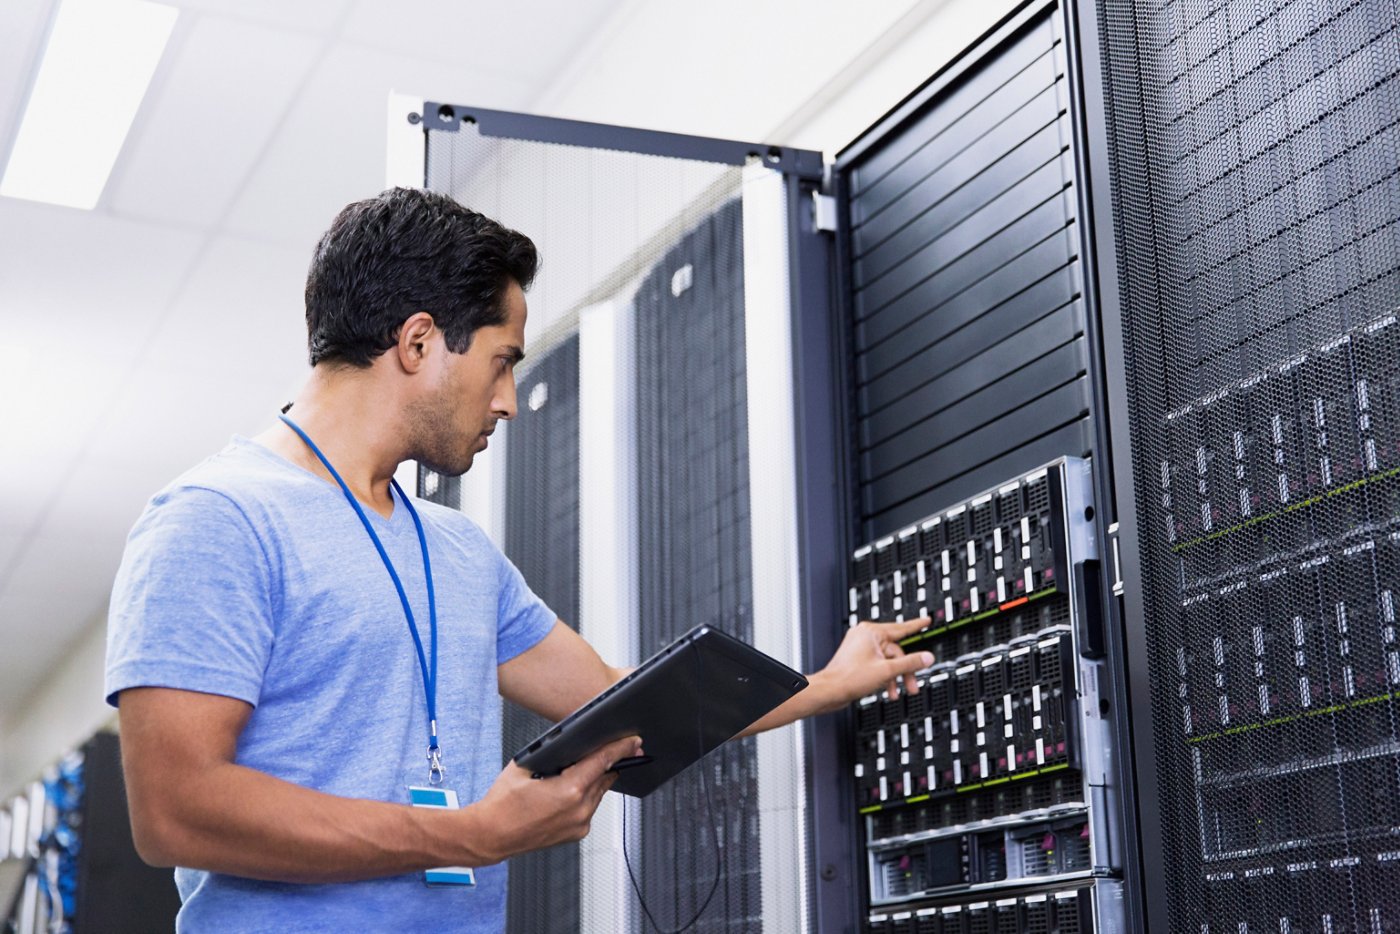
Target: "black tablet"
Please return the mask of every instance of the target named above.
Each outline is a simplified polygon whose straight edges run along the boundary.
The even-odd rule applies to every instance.
[[[553,776],[607,743],[631,735],[641,736],[647,761],[621,769],[612,790],[641,798],[808,686],[806,677],[754,648],[714,628],[700,626],[680,638],[516,753],[514,761],[538,776]]]

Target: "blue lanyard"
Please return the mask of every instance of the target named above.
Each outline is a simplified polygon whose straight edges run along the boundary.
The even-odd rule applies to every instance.
[[[380,539],[360,504],[340,475],[305,431],[284,414],[280,419],[299,436],[327,469],[339,485],[345,497],[358,516],[386,568],[399,596],[410,633],[413,639],[424,684],[428,715],[429,738],[427,754],[430,784],[440,784],[445,774],[437,733],[436,703],[437,651],[437,623],[434,588],[428,549],[422,523],[416,511],[396,480],[391,478],[391,486],[407,509],[416,528],[423,560],[429,607],[430,645],[431,667],[425,653],[412,609],[399,576]]]

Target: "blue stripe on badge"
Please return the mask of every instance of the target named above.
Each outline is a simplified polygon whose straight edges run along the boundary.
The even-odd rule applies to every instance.
[[[431,885],[464,885],[475,886],[474,874],[471,869],[434,869],[425,871],[425,882]]]
[[[434,789],[414,787],[410,789],[410,799],[412,804],[416,806],[441,807],[448,807],[448,798],[444,791]]]

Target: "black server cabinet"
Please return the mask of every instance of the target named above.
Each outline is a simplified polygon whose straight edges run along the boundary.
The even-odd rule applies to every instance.
[[[1091,151],[1105,329],[1118,438],[1123,556],[1145,865],[1153,931],[1388,931],[1400,928],[1400,883],[1394,842],[1400,761],[1394,619],[1397,426],[1393,422],[1400,265],[1400,11],[1394,2],[1172,2],[1151,5],[1106,0],[1083,6],[1086,87],[1104,119]]]
[[[578,627],[580,598],[579,583],[579,340],[575,334],[545,352],[518,384],[518,416],[507,432],[504,550],[535,592],[572,628]],[[580,869],[578,844],[563,844],[511,860],[507,912],[507,930],[521,934],[571,934],[578,931]],[[504,762],[547,729],[547,719],[508,703],[503,711],[502,756]]]
[[[833,176],[838,217],[837,320],[842,346],[848,475],[845,531],[849,619],[931,617],[930,629],[907,645],[936,651],[921,693],[857,705],[853,740],[855,783],[846,806],[862,814],[857,846],[867,863],[860,888],[860,923],[871,931],[978,930],[1124,931],[1140,929],[1130,769],[1122,756],[1127,727],[1120,630],[1099,545],[1114,522],[1113,473],[1096,302],[1093,242],[1085,218],[1085,126],[1075,11],[1057,2],[1034,2],[1019,8],[837,156]],[[1024,498],[1050,462],[1051,483],[1083,482],[1081,497],[1072,510],[1058,493],[1033,506]],[[1059,714],[1020,711],[1033,691],[1068,699]],[[1085,533],[1078,545],[1057,534],[1072,522]],[[1022,544],[1039,549],[1020,566]]]
[[[647,274],[634,298],[640,555],[639,656],[649,657],[696,625],[710,625],[748,642],[753,640],[745,372],[742,204],[735,199],[695,227]],[[666,906],[655,920],[670,929],[696,914],[714,889],[714,902],[694,928],[698,931],[759,930],[763,917],[759,880],[759,836],[754,739],[724,745],[697,769],[687,771],[642,801],[640,887],[649,906]]]

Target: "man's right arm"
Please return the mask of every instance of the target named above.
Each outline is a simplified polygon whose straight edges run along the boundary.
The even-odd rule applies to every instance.
[[[519,853],[583,838],[599,802],[617,776],[608,770],[613,762],[634,754],[640,745],[634,737],[613,742],[552,779],[532,780],[524,769],[509,764],[482,799],[455,812],[340,797],[297,786],[234,762],[238,739],[253,709],[243,701],[218,695],[163,688],[133,688],[120,692],[120,713],[124,768],[134,837],[141,858],[154,865],[175,865],[265,880],[292,882],[341,882],[411,872],[443,865],[485,866]],[[311,749],[307,755],[326,755],[328,751]]]

